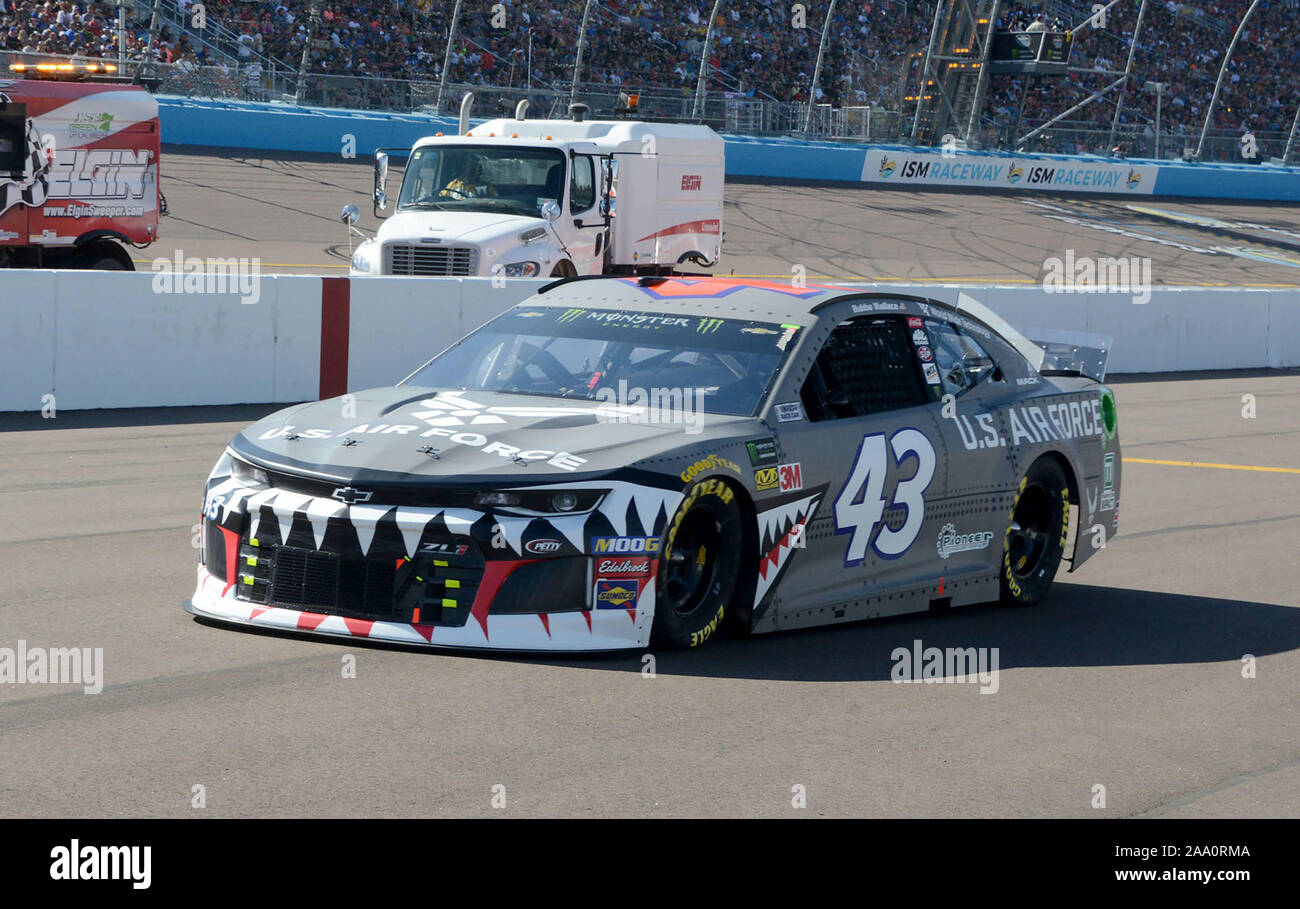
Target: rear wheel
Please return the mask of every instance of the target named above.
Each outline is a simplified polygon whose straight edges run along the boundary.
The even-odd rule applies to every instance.
[[[657,578],[657,596],[652,632],[652,645],[665,649],[684,649],[701,645],[716,633],[725,616],[727,606],[736,589],[743,542],[741,511],[735,500],[735,491],[720,479],[705,479],[693,485],[675,515],[666,535]]]
[[[79,248],[74,259],[74,267],[87,270],[134,270],[134,265],[125,250],[116,243],[109,240],[101,240],[88,243]]]
[[[1026,606],[1037,604],[1048,592],[1062,559],[1068,535],[1069,509],[1068,483],[1060,464],[1051,458],[1043,458],[1033,464],[1023,479],[1013,502],[1011,517],[1004,539],[1000,599],[1003,604]]]

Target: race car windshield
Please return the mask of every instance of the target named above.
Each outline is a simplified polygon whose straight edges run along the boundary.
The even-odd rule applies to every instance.
[[[750,321],[630,311],[548,307],[515,309],[499,317],[433,359],[401,383],[434,388],[488,391],[603,401],[632,406],[674,399],[689,402],[702,412],[751,417],[758,408],[800,327]]]
[[[415,150],[408,163],[399,199],[398,211],[478,211],[540,217],[544,205],[550,201],[562,204],[566,173],[566,162],[563,153],[555,149],[502,146],[455,146],[425,146]]]

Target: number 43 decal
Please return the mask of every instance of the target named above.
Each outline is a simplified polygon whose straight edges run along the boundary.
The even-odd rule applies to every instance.
[[[900,468],[907,459],[914,457],[918,463],[914,476],[896,483],[892,505],[906,508],[907,518],[897,531],[883,524],[872,542],[872,535],[882,518],[887,505],[883,492],[889,466],[886,440],[883,434],[866,435],[862,440],[850,475],[833,506],[837,534],[851,534],[845,558],[845,567],[861,564],[869,545],[884,559],[901,557],[915,541],[924,520],[924,493],[934,475],[936,459],[932,444],[925,434],[915,428],[898,430],[889,441],[894,463]]]

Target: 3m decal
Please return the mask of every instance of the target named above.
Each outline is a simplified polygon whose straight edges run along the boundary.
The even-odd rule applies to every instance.
[[[924,520],[924,494],[935,473],[936,457],[932,443],[920,430],[905,428],[894,433],[887,445],[884,434],[867,435],[862,439],[853,468],[834,504],[835,533],[851,535],[844,559],[845,568],[860,564],[865,557],[869,545],[881,558],[892,559],[902,556],[916,540]],[[884,488],[889,466],[889,449],[893,449],[893,464],[898,468],[911,457],[917,461],[914,475],[897,483],[892,496],[892,506],[906,509],[906,517],[901,527],[895,530],[882,521],[887,505]]]
[[[803,486],[801,467],[800,463],[782,465],[778,468],[779,476],[779,484],[782,491],[787,492],[801,490]]]

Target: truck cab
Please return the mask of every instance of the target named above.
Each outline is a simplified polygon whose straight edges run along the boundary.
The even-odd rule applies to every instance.
[[[575,120],[494,119],[454,137],[438,135],[419,140],[411,150],[393,214],[386,217],[388,149],[376,152],[374,214],[385,219],[375,238],[357,247],[350,274],[533,277],[664,272],[687,261],[706,267],[717,264],[722,244],[723,142],[706,126],[617,121]]]

